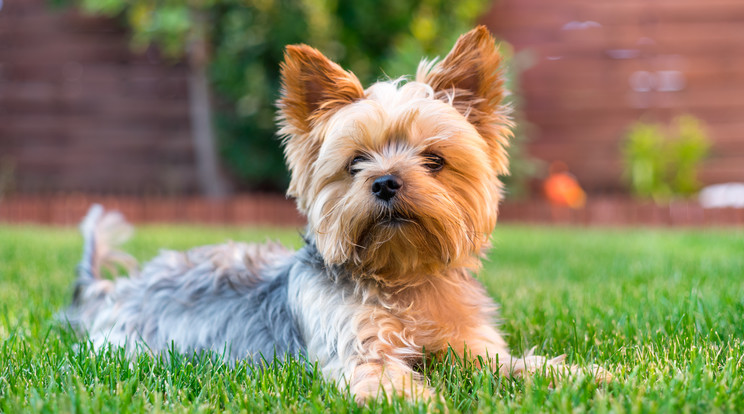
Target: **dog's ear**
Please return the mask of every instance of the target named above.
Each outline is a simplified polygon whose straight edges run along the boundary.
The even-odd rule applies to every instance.
[[[501,57],[498,51],[493,38],[485,26],[478,27],[460,36],[453,48],[443,60],[434,66],[422,65],[417,76],[417,80],[429,84],[440,98],[448,100],[454,96],[454,104],[461,110],[474,109],[484,112],[491,112],[498,111],[504,95],[504,83],[501,71]],[[472,119],[472,123],[477,123],[479,119]]]
[[[450,103],[474,125],[479,132],[490,144],[499,174],[506,174],[508,164],[504,148],[508,143],[508,138],[512,135],[509,129],[511,125],[502,102],[505,95],[504,82],[501,65],[502,60],[494,39],[485,26],[480,26],[460,36],[453,48],[442,61],[433,66],[423,61],[417,74],[417,81],[426,83],[432,87],[438,99]]]
[[[364,97],[364,91],[358,78],[353,74],[344,70],[317,50],[306,45],[293,45],[286,48],[284,61],[281,65],[282,92],[277,104],[279,111],[280,134],[284,136],[285,156],[291,175],[288,194],[297,199],[298,207],[305,213],[309,205],[305,192],[309,186],[314,163],[321,145],[321,137],[313,133],[313,128],[319,120],[342,107]]]
[[[340,66],[330,60],[317,50],[306,45],[291,45],[286,48],[284,61],[281,65],[281,79],[282,87],[281,96],[278,102],[280,121],[287,127],[294,129],[294,134],[308,133],[316,121],[339,107],[350,103],[363,97],[365,93],[360,82],[354,74],[343,70]]]

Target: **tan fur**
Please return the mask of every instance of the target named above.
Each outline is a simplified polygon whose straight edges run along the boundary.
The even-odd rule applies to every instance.
[[[430,392],[413,368],[423,357],[423,349],[441,355],[450,345],[457,353],[499,359],[492,369],[515,373],[533,370],[551,362],[541,357],[511,358],[505,342],[494,326],[495,304],[469,272],[478,269],[496,222],[502,187],[499,176],[508,173],[507,147],[512,124],[502,101],[505,94],[500,55],[486,28],[481,26],[461,36],[449,54],[438,64],[423,62],[414,82],[383,81],[363,90],[357,78],[306,45],[288,47],[282,67],[283,91],[279,102],[281,131],[285,140],[285,154],[293,177],[287,194],[296,198],[299,209],[308,216],[309,233],[327,265],[340,267],[353,278],[364,301],[356,315],[355,326],[358,347],[355,359],[348,361],[352,391],[363,399],[375,395],[380,390],[401,392],[409,396],[428,396]],[[404,183],[390,206],[381,204],[369,189],[375,179],[385,175],[395,175]],[[426,169],[427,154],[442,156],[445,164],[440,171]],[[385,224],[385,217],[392,215],[398,220],[395,225]],[[349,168],[355,157],[364,157],[356,161],[353,174]]]
[[[451,53],[439,64],[432,67],[426,64],[420,66],[416,77],[417,81],[430,84],[441,99],[452,99],[453,105],[473,123],[489,145],[495,168],[499,174],[508,174],[508,161],[504,147],[508,146],[508,140],[512,135],[510,128],[514,126],[508,118],[506,108],[501,107],[505,92],[501,57],[494,45],[494,40],[484,26],[480,26],[459,38]]]
[[[316,156],[320,142],[309,135],[315,124],[321,120],[324,115],[363,96],[363,88],[356,77],[328,59],[316,50],[306,45],[287,46],[284,64],[280,65],[283,82],[282,96],[278,103],[280,110],[280,122],[284,125],[279,133],[295,138],[286,142],[286,156],[292,176],[288,193],[300,200],[297,193],[308,184],[306,180],[311,172],[304,169],[309,167]]]

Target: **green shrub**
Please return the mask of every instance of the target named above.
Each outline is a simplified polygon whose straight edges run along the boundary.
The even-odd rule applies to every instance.
[[[638,122],[631,127],[624,145],[623,151],[625,168],[625,175],[629,182],[633,194],[641,198],[652,198],[659,202],[667,201],[672,198],[691,196],[699,190],[700,186],[697,176],[701,163],[709,154],[710,142],[702,122],[690,115],[674,118],[670,127],[657,124]]]

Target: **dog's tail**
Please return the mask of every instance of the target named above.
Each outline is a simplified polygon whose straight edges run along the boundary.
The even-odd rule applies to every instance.
[[[78,277],[73,301],[78,303],[80,296],[87,286],[102,279],[102,274],[105,269],[115,272],[118,266],[130,273],[136,271],[137,263],[133,257],[126,253],[116,248],[132,236],[133,230],[132,226],[126,221],[121,213],[114,211],[105,211],[101,205],[93,204],[79,226],[84,240],[83,253],[82,259],[77,269]]]

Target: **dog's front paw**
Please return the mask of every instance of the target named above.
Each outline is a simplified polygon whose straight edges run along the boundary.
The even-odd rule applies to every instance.
[[[548,375],[552,375],[557,379],[565,378],[570,376],[591,375],[598,384],[611,382],[613,378],[612,374],[603,368],[595,364],[591,364],[587,366],[569,365],[565,363],[566,354],[550,359],[543,356],[538,356],[529,354],[520,358],[512,358],[509,372],[516,377],[522,377],[539,372],[543,372]]]
[[[594,377],[596,383],[601,384],[606,384],[612,382],[614,378],[612,374],[608,371],[600,366],[595,364],[590,364],[584,369],[586,372]]]
[[[357,402],[362,405],[374,400],[386,400],[389,402],[396,396],[400,396],[407,400],[412,401],[431,403],[435,403],[439,398],[437,393],[431,388],[426,383],[417,373],[409,372],[401,372],[392,367],[388,367],[381,375],[377,372],[371,371],[362,376],[357,376],[355,381],[352,382],[350,390]]]

